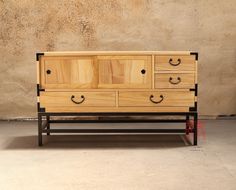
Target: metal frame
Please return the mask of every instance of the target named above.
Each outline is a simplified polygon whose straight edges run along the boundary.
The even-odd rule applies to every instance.
[[[189,133],[193,133],[193,145],[197,145],[197,134],[198,112],[184,112],[180,113],[174,112],[165,112],[155,113],[151,112],[149,113],[145,112],[139,113],[98,113],[60,113],[38,112],[38,145],[41,146],[43,145],[43,135],[44,133],[48,135],[52,133],[128,133],[151,134],[165,133],[166,134],[184,134],[188,135]],[[52,123],[185,123],[186,125],[185,129],[51,129],[50,124]],[[128,119],[92,120],[52,120],[49,116],[145,116],[143,115],[156,116],[185,116],[185,119],[173,119],[175,120],[170,119],[166,120],[167,119],[154,119],[156,120],[150,119]],[[194,119],[193,126],[189,121],[191,116]]]

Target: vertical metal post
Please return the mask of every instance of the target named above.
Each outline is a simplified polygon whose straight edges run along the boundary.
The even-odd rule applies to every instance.
[[[194,145],[197,145],[198,141],[197,143],[198,134],[197,132],[198,124],[198,113],[194,113]]]
[[[47,127],[48,131],[50,128],[50,116],[48,115],[46,117]],[[50,132],[48,132],[47,135],[48,137],[50,134]]]
[[[186,115],[186,135],[189,135],[189,127],[190,129],[189,125],[190,123],[189,122],[190,116],[188,115]]]
[[[39,113],[38,116],[38,146],[42,146],[42,117]]]

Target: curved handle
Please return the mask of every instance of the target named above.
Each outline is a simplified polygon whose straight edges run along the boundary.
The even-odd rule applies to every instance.
[[[80,104],[84,102],[85,100],[85,98],[82,94],[81,96],[82,100],[78,102],[74,100],[75,96],[73,94],[71,97],[71,101],[76,104]]]
[[[176,82],[172,81],[173,79],[174,78],[170,77],[169,80],[170,83],[174,85],[179,84],[181,82],[181,78],[179,77],[177,77],[177,81]]]
[[[173,63],[173,59],[171,57],[169,60],[169,64],[173,66],[177,66],[181,63],[181,59],[179,58],[177,61],[177,63]]]
[[[153,100],[154,96],[155,95],[150,95],[150,101],[156,104],[160,103],[164,100],[164,96],[162,95],[160,95],[161,100],[157,101]]]

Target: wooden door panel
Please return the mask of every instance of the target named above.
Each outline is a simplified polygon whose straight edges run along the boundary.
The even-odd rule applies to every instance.
[[[95,88],[97,84],[96,76],[96,70],[94,60],[92,57],[48,57],[43,60],[42,61],[42,71],[41,75],[42,79],[42,84],[43,88]]]
[[[150,88],[151,86],[151,57],[149,56],[98,56],[97,60],[99,69],[99,75],[98,73],[99,78],[98,85],[99,88]]]

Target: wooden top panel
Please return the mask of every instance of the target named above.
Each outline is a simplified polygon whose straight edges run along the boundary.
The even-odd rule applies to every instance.
[[[191,52],[194,52],[192,51],[57,51],[53,52],[41,52],[44,53],[44,56],[69,56],[86,55],[167,55],[171,54],[180,55],[190,55]]]

